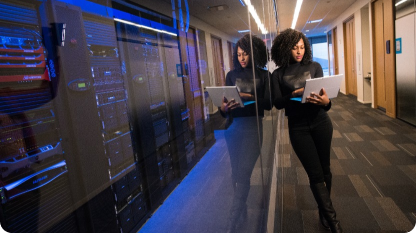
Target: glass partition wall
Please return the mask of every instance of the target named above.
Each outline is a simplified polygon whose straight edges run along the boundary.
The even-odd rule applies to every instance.
[[[283,124],[277,117],[283,115],[271,107],[270,73],[275,69],[268,55],[277,27],[275,4],[272,0],[255,1],[243,0],[210,1],[166,0],[112,1],[58,0],[31,1],[0,0],[0,192],[2,200],[0,207],[1,227],[9,232],[272,232],[280,225],[276,203],[280,202],[277,192],[279,175],[278,146]],[[235,85],[252,103],[225,114],[214,106],[205,86]],[[250,35],[244,45],[249,59],[231,64],[236,53],[242,55],[238,47],[228,48],[229,44],[234,46],[246,34]],[[267,48],[255,56],[259,42],[250,36],[257,36]],[[263,57],[267,64],[259,65],[257,57]]]

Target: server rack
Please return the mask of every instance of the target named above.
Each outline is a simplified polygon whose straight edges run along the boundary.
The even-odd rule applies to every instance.
[[[90,60],[92,76],[94,80],[94,89],[96,94],[97,106],[102,124],[103,139],[106,147],[106,152],[109,165],[109,170],[110,180],[118,180],[111,185],[112,194],[114,198],[105,202],[109,209],[114,206],[116,214],[119,228],[124,232],[130,232],[142,219],[146,212],[147,208],[142,191],[143,191],[141,169],[137,163],[137,151],[133,152],[133,145],[131,135],[133,133],[130,125],[126,86],[121,65],[114,23],[112,19],[84,13],[83,17]],[[128,173],[124,173],[127,169]],[[100,205],[104,205],[101,201]]]
[[[61,134],[55,114],[54,100],[51,89],[53,80],[50,79],[46,60],[47,54],[42,38],[37,4],[32,2],[25,2],[13,3],[1,0],[0,5],[0,149],[1,153],[0,162],[0,187],[1,203],[0,208],[1,224],[4,229],[11,232],[30,232],[36,229],[40,231],[47,231],[52,228],[64,232],[76,232],[76,220],[72,212],[73,201],[71,196],[69,182],[68,171],[61,140]],[[71,226],[63,228],[58,222]]]
[[[120,42],[120,51],[126,71],[125,76],[128,83],[128,91],[130,99],[129,107],[131,105],[133,123],[135,127],[139,151],[139,163],[144,166],[149,201],[153,207],[158,206],[163,196],[167,195],[173,187],[177,177],[175,173],[177,165],[177,153],[181,153],[183,147],[180,132],[182,131],[181,124],[176,123],[182,119],[178,108],[180,104],[180,96],[181,90],[177,79],[175,73],[170,72],[171,80],[168,79],[166,69],[166,61],[164,58],[164,42],[159,34],[150,30],[140,29],[136,26],[120,22],[117,22],[118,38]],[[179,95],[179,103],[171,101],[177,99]],[[173,57],[174,53],[168,55]],[[171,65],[168,69],[172,70]]]
[[[61,2],[52,1],[45,3],[45,15],[49,15],[44,25],[51,24],[55,26],[54,33],[58,39],[59,46],[56,52],[56,59],[59,64],[61,81],[57,88],[59,95],[59,100],[70,108],[61,108],[60,116],[65,119],[66,139],[71,143],[71,147],[67,149],[74,155],[73,165],[80,175],[74,178],[74,184],[82,189],[73,188],[76,194],[76,215],[84,220],[81,228],[88,232],[100,232],[104,231],[117,232],[130,232],[144,216],[147,208],[142,193],[143,188],[141,169],[137,163],[137,154],[133,149],[132,137],[125,84],[122,67],[120,62],[113,20],[105,17],[83,12],[80,7]]]

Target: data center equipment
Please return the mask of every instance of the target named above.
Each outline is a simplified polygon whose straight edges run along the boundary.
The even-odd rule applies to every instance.
[[[121,1],[104,2],[47,0],[43,1],[23,1],[0,0],[0,218],[2,227],[13,232],[28,232],[34,229],[40,232],[136,232],[153,212],[187,174],[215,140],[208,120],[203,117],[204,104],[200,75],[198,69],[198,52],[195,29],[188,33],[181,32],[174,25],[179,23],[170,17],[129,5]],[[152,26],[150,28],[136,27],[139,22]],[[165,29],[153,31],[152,27]]]
[[[20,2],[20,3],[1,1],[0,6],[0,152],[0,193],[1,199],[0,210],[1,224],[4,229],[10,232],[28,232],[33,229],[44,231],[53,227],[62,232],[71,231],[76,225],[76,221],[72,213],[73,202],[70,190],[67,164],[63,154],[64,153],[60,136],[61,131],[55,114],[54,99],[51,90],[52,83],[49,73],[47,59],[47,51],[43,43],[38,10],[39,5],[35,2],[30,3]],[[64,230],[59,222],[64,225],[71,224]]]
[[[170,82],[167,78],[165,67],[164,56],[163,43],[158,33],[144,30],[137,27],[119,22],[117,25],[119,45],[122,62],[125,66],[126,71],[125,76],[128,83],[128,90],[133,123],[137,133],[135,134],[138,142],[139,157],[139,162],[144,164],[145,172],[147,179],[150,203],[158,203],[161,198],[166,187],[177,178],[175,171],[178,165],[176,160],[180,140],[176,140],[176,136],[180,136],[181,129],[177,129],[182,125],[175,122],[182,119],[180,113],[172,104],[172,100],[177,95],[178,81],[174,79]],[[170,85],[174,85],[171,89]]]

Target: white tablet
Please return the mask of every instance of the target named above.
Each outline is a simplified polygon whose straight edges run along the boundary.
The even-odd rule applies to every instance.
[[[304,103],[306,102],[306,98],[313,92],[317,94],[319,94],[320,90],[324,88],[327,94],[327,95],[330,99],[333,98],[337,97],[337,96],[339,92],[341,83],[344,78],[344,74],[338,74],[340,75],[336,75],[319,78],[310,79],[306,80],[305,88],[303,94],[301,102]]]
[[[241,107],[244,107],[244,103],[240,97],[238,90],[236,86],[213,86],[209,87],[205,87],[208,92],[209,96],[213,103],[215,105],[219,107],[221,106],[223,97],[226,97],[228,101],[232,100],[233,99],[240,104]]]

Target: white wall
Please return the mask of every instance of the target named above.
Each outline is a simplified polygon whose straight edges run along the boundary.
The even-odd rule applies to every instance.
[[[338,49],[338,66],[340,74],[345,74],[344,42],[344,37],[343,24],[349,17],[353,16],[355,20],[355,30],[356,52],[357,83],[357,100],[364,103],[371,102],[372,98],[367,100],[366,96],[368,91],[365,87],[365,84],[363,78],[363,60],[362,56],[363,52],[362,35],[362,21],[361,8],[370,4],[370,0],[358,0],[346,10],[327,27],[326,32],[336,27],[337,29],[337,37],[338,41],[332,43],[337,43]],[[345,79],[341,85],[340,91],[343,93],[346,93]],[[370,17],[369,15],[367,16],[364,15],[364,17]]]
[[[369,71],[370,73],[371,71],[371,52],[370,48],[371,44],[370,29],[371,31],[370,24],[370,17],[369,8],[370,7],[366,6],[361,9],[361,31],[362,53],[362,74],[363,78],[367,76]],[[363,80],[363,96],[361,102],[366,103],[371,103],[372,98],[371,91],[371,82],[364,79]]]

